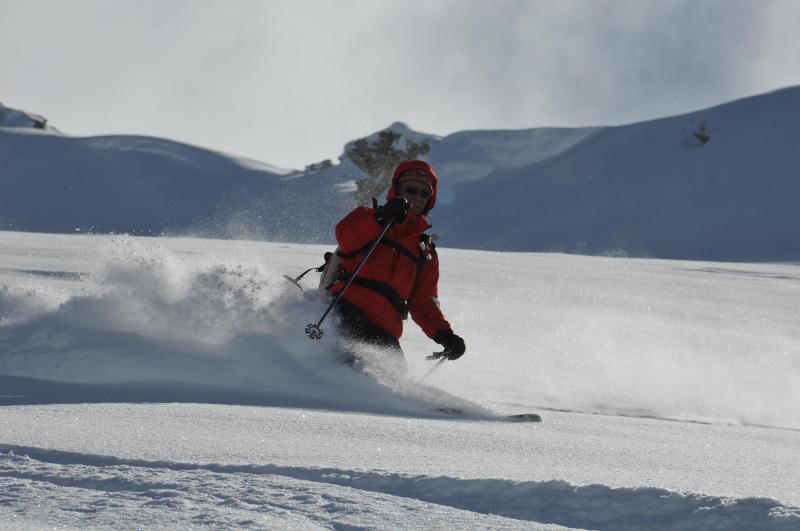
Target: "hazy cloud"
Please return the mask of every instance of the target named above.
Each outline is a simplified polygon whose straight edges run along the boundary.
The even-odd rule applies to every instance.
[[[688,111],[800,82],[800,37],[800,2],[759,0],[599,0],[589,1],[445,0],[241,1],[227,3],[197,0],[88,1],[0,0],[0,102],[44,114],[57,126],[72,134],[135,133],[169,137],[295,167],[338,155],[344,142],[402,119],[417,129],[440,134],[468,128],[511,128],[616,124]]]

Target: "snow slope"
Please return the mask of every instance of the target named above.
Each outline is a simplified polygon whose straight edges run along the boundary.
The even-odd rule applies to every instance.
[[[683,115],[616,127],[542,128],[513,131],[462,131],[443,137],[417,132],[400,122],[389,126],[406,140],[428,140],[432,146],[428,157],[441,175],[441,193],[431,219],[446,246],[486,250],[557,251],[582,254],[718,260],[798,260],[800,244],[793,228],[800,224],[800,210],[793,204],[800,191],[800,155],[795,147],[800,119],[800,87],[794,87]],[[330,244],[335,222],[354,206],[352,191],[360,172],[342,155],[333,167],[288,171],[168,140],[134,137],[75,138],[22,126],[17,118],[3,121],[0,115],[0,184],[9,192],[0,196],[0,227],[18,230],[61,232],[83,231],[197,235]],[[704,146],[695,135],[703,130],[711,139]]]
[[[684,115],[596,131],[580,143],[559,154],[513,170],[496,171],[485,179],[456,187],[452,206],[437,211],[437,229],[451,246],[505,250],[568,251],[593,254],[620,253],[636,256],[700,259],[783,259],[800,257],[800,243],[794,231],[800,222],[800,212],[792,199],[800,194],[800,155],[796,148],[800,110],[800,88],[792,88]],[[702,125],[712,138],[703,146],[693,135]]]
[[[157,234],[176,228],[202,227],[219,224],[226,198],[241,193],[242,188],[246,189],[274,181],[287,172],[267,167],[258,167],[222,154],[164,139],[128,136],[77,138],[36,130],[7,129],[1,133],[0,158],[3,162],[2,183],[8,192],[0,196],[0,220],[6,227],[37,231],[76,232],[129,232],[143,234]]]
[[[323,341],[313,343],[303,335],[304,324],[317,319],[326,305],[311,290],[306,296],[281,277],[315,265],[325,247],[212,240],[0,233],[0,436],[0,521],[15,528],[47,526],[168,527],[452,527],[639,529],[792,529],[800,526],[800,484],[795,465],[800,457],[800,386],[797,265],[685,262],[442,249],[442,304],[450,320],[467,341],[469,354],[427,376],[426,354],[436,347],[411,325],[403,339],[408,372],[369,363],[366,375],[341,367],[334,358],[335,328],[326,321]],[[543,424],[510,424],[491,419],[492,414],[533,410],[544,414]],[[466,409],[469,419],[452,419],[435,410],[441,406]]]

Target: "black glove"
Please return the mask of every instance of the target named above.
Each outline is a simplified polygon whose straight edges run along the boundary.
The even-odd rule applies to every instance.
[[[389,221],[393,219],[396,224],[401,224],[404,220],[411,206],[407,199],[400,197],[396,197],[376,209],[375,214],[377,222],[382,226],[386,226]]]
[[[434,337],[434,341],[444,347],[444,357],[450,360],[455,360],[461,357],[465,351],[465,343],[463,339],[457,335],[452,330],[444,329],[438,332]]]

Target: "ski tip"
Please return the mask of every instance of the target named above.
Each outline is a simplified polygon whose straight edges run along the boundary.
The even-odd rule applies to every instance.
[[[512,422],[541,422],[542,420],[541,416],[537,414],[533,413],[520,413],[522,414],[508,415],[504,418]]]
[[[533,413],[524,413],[511,415],[483,417],[479,415],[473,416],[467,412],[459,408],[451,407],[438,407],[433,410],[438,414],[442,414],[443,416],[468,420],[498,420],[512,422],[541,422],[542,419],[540,415]]]
[[[465,417],[465,412],[459,408],[447,407],[440,407],[435,409],[435,411],[449,416],[461,417]]]

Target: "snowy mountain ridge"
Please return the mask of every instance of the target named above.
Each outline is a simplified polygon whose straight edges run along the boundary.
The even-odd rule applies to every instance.
[[[432,148],[427,157],[441,177],[440,199],[430,217],[443,246],[491,250],[540,251],[717,260],[792,260],[800,258],[800,243],[792,228],[800,224],[800,211],[791,199],[800,195],[800,155],[795,146],[800,120],[800,87],[794,87],[683,115],[616,127],[544,128],[510,131],[464,131],[442,136],[416,132],[400,121],[389,127],[409,140],[428,140]],[[0,197],[0,227],[15,230],[69,233],[73,231],[183,234],[312,243],[333,243],[333,225],[354,206],[352,182],[362,175],[344,155],[331,166],[311,165],[304,171],[290,171],[167,140],[139,137],[74,138],[44,131],[36,135],[24,134],[19,115],[8,111],[0,131],[0,184],[11,192]]]

